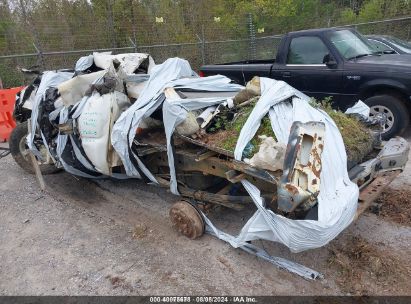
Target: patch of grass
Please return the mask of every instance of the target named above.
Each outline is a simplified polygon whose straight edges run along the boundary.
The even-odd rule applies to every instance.
[[[317,102],[313,99],[309,102],[312,106],[323,110],[333,119],[341,134],[345,145],[348,159],[354,162],[360,162],[366,154],[368,154],[372,149],[374,140],[369,128],[354,117],[347,115],[340,111],[334,110],[331,106],[331,99],[325,99],[321,102]]]
[[[310,100],[310,105],[326,112],[335,122],[342,136],[346,149],[348,160],[355,163],[361,162],[364,156],[368,154],[372,149],[374,139],[368,127],[354,117],[347,115],[340,111],[334,110],[331,106],[331,100],[327,98],[318,103],[315,99]],[[252,102],[245,106],[241,107],[236,117],[231,122],[227,121],[224,122],[224,127],[230,136],[223,137],[220,141],[215,143],[219,147],[232,152],[235,148],[240,132],[259,98],[259,96],[253,98]],[[275,135],[272,129],[271,123],[268,114],[262,120],[259,128],[251,143],[253,146],[251,153],[252,155],[258,151],[261,141],[257,136],[264,135],[276,139]]]
[[[242,129],[254,107],[259,97],[256,97],[254,101],[247,105],[241,108],[241,109],[236,117],[230,124],[226,125],[226,129],[233,131],[234,135],[225,139],[221,143],[220,147],[229,151],[234,151],[238,138]],[[272,129],[270,120],[267,114],[262,120],[259,128],[251,143],[254,147],[251,153],[252,154],[258,151],[258,148],[262,141],[257,137],[261,135],[265,135],[268,137],[272,137],[276,139],[275,135]]]

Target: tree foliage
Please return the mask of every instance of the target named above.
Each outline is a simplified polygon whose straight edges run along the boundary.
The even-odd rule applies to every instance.
[[[224,39],[244,38],[248,36],[249,22],[250,15],[255,28],[264,28],[264,34],[278,34],[292,30],[376,20],[397,16],[409,15],[411,4],[409,0],[339,0],[335,1],[317,0],[162,0],[0,0],[0,54],[9,54],[35,51],[34,45],[43,51],[118,47],[129,46],[133,40],[138,45],[191,42],[198,42],[200,38],[209,41]],[[163,22],[156,22],[156,18],[162,18]]]

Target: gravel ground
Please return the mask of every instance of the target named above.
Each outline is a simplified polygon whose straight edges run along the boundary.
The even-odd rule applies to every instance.
[[[10,156],[0,159],[0,295],[227,295],[331,295],[338,294],[411,295],[410,269],[411,264],[408,258],[411,253],[411,228],[409,223],[399,224],[367,212],[326,247],[297,254],[290,253],[286,247],[273,243],[257,241],[255,245],[264,247],[270,254],[284,257],[303,264],[323,273],[326,279],[315,281],[308,281],[274,266],[208,235],[192,241],[174,231],[168,218],[168,211],[172,203],[178,199],[165,190],[146,185],[137,180],[118,181],[106,180],[97,182],[75,177],[63,172],[45,177],[47,186],[44,192],[39,190],[35,177],[22,171]],[[251,212],[238,213],[222,209],[212,216],[219,227],[231,232],[239,230]],[[361,271],[347,273],[340,262],[345,257],[349,263],[355,258],[358,263],[358,252],[353,255],[340,250],[349,248],[354,239],[377,253],[366,252],[362,257],[370,255],[370,259],[361,259]],[[403,189],[411,185],[411,161],[405,170],[392,185],[393,189]],[[378,261],[396,261],[388,265],[391,271],[371,271],[375,254]]]

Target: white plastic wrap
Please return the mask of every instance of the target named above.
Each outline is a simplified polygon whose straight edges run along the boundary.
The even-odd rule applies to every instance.
[[[92,83],[101,78],[107,73],[104,69],[103,71],[94,72],[94,73],[80,75],[73,78],[60,84],[58,87],[59,92],[63,101],[63,104],[67,107],[75,104],[84,96],[86,92],[89,88]]]
[[[86,70],[92,66],[94,62],[94,58],[93,55],[86,55],[88,56],[84,56],[78,59],[77,63],[76,61],[75,70],[77,72],[82,72]]]
[[[39,106],[42,100],[45,96],[46,91],[50,88],[57,88],[59,84],[70,79],[74,74],[71,72],[64,72],[46,71],[42,76],[41,82],[38,88],[34,99],[34,103],[32,107],[31,120],[31,128],[32,132],[27,136],[27,142],[28,146],[33,153],[42,160],[41,154],[33,143],[35,130],[37,130],[38,124],[37,122]],[[41,136],[43,137],[43,141],[46,142],[41,131]],[[46,149],[48,146],[46,143]]]
[[[219,75],[205,78],[199,78],[192,70],[188,61],[178,58],[170,58],[163,63],[154,67],[151,72],[150,77],[136,102],[126,111],[123,113],[113,127],[112,138],[112,143],[119,155],[126,169],[127,175],[135,177],[141,177],[140,171],[142,173],[153,182],[157,183],[156,179],[144,165],[136,155],[130,155],[130,149],[138,127],[142,119],[150,116],[165,100],[164,89],[168,87],[187,88],[208,91],[222,91],[220,92],[238,91],[242,86],[230,84],[230,79],[224,76]],[[180,107],[170,110],[171,114],[169,118],[163,117],[166,133],[168,141],[174,131],[176,122],[181,123],[186,117],[187,110]],[[228,98],[217,97],[208,99],[184,99],[184,106],[191,110],[200,109],[220,102]],[[134,157],[139,165],[137,169],[130,160],[130,157]],[[171,160],[169,155],[170,168],[174,166],[173,160]],[[196,105],[192,109],[189,105]],[[163,113],[166,110],[163,104]],[[172,113],[175,109],[178,113]],[[174,193],[178,192],[174,189]]]
[[[250,195],[258,208],[257,212],[244,227],[240,234],[231,243],[237,246],[244,245],[244,242],[257,238],[265,239],[282,243],[289,247],[293,252],[297,252],[323,246],[333,239],[353,221],[356,211],[359,192],[357,185],[350,181],[346,167],[347,160],[344,143],[340,133],[333,120],[324,112],[309,106],[309,98],[284,82],[260,77],[262,94],[241,131],[234,154],[237,160],[241,160],[243,149],[252,138],[258,129],[262,118],[269,113],[273,130],[279,142],[287,145],[290,128],[294,121],[306,122],[311,121],[320,121],[325,123],[325,137],[324,148],[321,159],[322,165],[320,192],[318,198],[318,220],[292,220],[276,214],[270,210],[263,207],[263,202],[258,189],[248,181],[241,181]],[[291,97],[293,102],[288,102]]]
[[[97,171],[106,175],[110,175],[110,165],[109,161],[111,148],[110,135],[112,125],[117,118],[121,110],[126,108],[131,104],[125,94],[115,91],[114,92],[102,95],[96,92],[89,98],[83,109],[81,114],[78,119],[78,127],[82,141],[82,146],[88,158],[92,163]]]
[[[370,107],[360,100],[355,104],[355,105],[349,108],[344,112],[347,114],[359,114],[363,116],[368,118],[370,113]]]
[[[140,53],[128,53],[115,55],[111,55],[111,53],[98,53],[93,53],[94,60],[94,64],[98,67],[104,69],[108,69],[111,64],[115,61],[119,62],[120,66],[125,72],[127,74],[132,74],[141,64],[144,60],[148,59],[149,61],[148,72],[150,73],[151,68],[154,66],[154,62],[152,58],[148,54]]]

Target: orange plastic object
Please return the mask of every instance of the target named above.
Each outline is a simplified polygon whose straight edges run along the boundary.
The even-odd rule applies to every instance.
[[[0,90],[0,142],[8,140],[12,131],[16,125],[16,124],[12,116],[15,104],[16,94],[21,91],[25,87],[18,87],[14,88]]]

